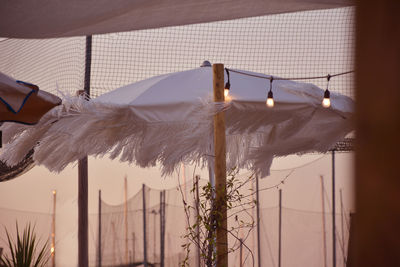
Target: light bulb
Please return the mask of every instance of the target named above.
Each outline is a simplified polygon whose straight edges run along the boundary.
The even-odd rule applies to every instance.
[[[51,254],[53,254],[55,250],[55,249],[52,245],[51,250]]]
[[[273,95],[272,91],[269,91],[268,93],[268,97],[266,103],[267,106],[271,108],[274,107],[274,102]]]
[[[224,89],[224,94],[225,98],[228,97],[229,93],[229,89],[227,88]]]
[[[324,98],[322,102],[322,106],[325,108],[329,108],[331,104],[330,99],[328,98]]]
[[[331,104],[330,98],[330,94],[329,90],[325,90],[324,94],[324,98],[322,102],[322,106],[325,108],[329,108]]]
[[[268,98],[266,102],[267,106],[269,107],[273,107],[274,106],[274,102],[273,98]]]
[[[229,78],[229,74],[227,71],[228,75],[228,81],[225,85],[224,90],[224,94],[225,98],[227,98],[229,94],[230,86]]]

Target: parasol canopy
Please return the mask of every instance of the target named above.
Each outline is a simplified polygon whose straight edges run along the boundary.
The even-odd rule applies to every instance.
[[[61,99],[54,95],[40,90],[38,86],[28,83],[16,80],[0,72],[0,122],[8,121],[29,124],[34,124],[38,122],[41,117],[51,109],[61,103]]]
[[[87,155],[98,156],[109,154],[112,159],[119,157],[120,161],[127,161],[143,167],[153,166],[158,162],[161,166],[164,174],[170,174],[181,162],[205,164],[213,157],[213,116],[216,112],[225,111],[226,121],[227,167],[250,168],[262,176],[268,175],[273,157],[314,151],[323,152],[327,151],[353,129],[352,119],[353,102],[350,98],[331,92],[331,106],[327,108],[322,107],[321,102],[324,96],[324,91],[313,84],[275,79],[272,84],[268,79],[272,76],[245,71],[230,71],[230,92],[229,99],[223,103],[212,102],[213,82],[212,68],[208,66],[157,76],[119,88],[89,101],[81,97],[65,98],[63,105],[47,113],[37,125],[24,127],[17,129],[10,125],[2,126],[8,143],[1,157],[10,165],[17,164],[30,149],[35,148],[34,159],[36,163],[42,164],[52,171],[60,171],[69,164]],[[273,108],[266,107],[266,98],[271,85],[274,96],[275,104]],[[264,76],[266,79],[253,76]]]
[[[25,124],[36,124],[44,114],[57,105],[61,104],[61,99],[49,93],[42,91],[40,91],[38,86],[28,83],[16,80],[0,72],[0,126],[2,122],[15,122]],[[15,178],[29,170],[35,165],[32,158],[33,150],[31,150],[23,157],[22,157],[20,162],[11,167],[7,166],[4,162],[0,161],[0,182],[6,181]],[[1,141],[1,132],[0,130],[0,143]],[[13,126],[17,128],[19,126]]]

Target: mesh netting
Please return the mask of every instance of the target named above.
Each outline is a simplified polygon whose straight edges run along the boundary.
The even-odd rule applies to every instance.
[[[272,172],[269,177],[260,180],[259,190],[260,198],[260,266],[278,266],[279,240],[279,208],[277,199],[279,187],[283,190],[281,254],[281,266],[332,266],[333,256],[331,193],[329,193],[330,169],[322,166],[329,166],[330,158],[328,154],[302,166]],[[183,199],[190,205],[195,205],[194,196],[192,192],[193,184],[181,185],[182,191],[177,188],[166,190],[164,223],[165,227],[165,237],[163,243],[160,233],[160,190],[145,187],[146,212],[143,214],[143,190],[139,192],[127,201],[128,236],[125,229],[124,204],[112,206],[102,201],[101,228],[101,244],[102,266],[120,266],[130,263],[142,264],[144,257],[144,237],[143,216],[146,216],[146,236],[147,262],[161,267],[161,245],[165,248],[164,266],[179,266],[186,255],[182,245],[188,242],[183,236],[187,231],[188,224],[183,206]],[[252,229],[240,228],[235,237],[229,236],[229,247],[237,249],[229,254],[229,266],[258,266],[257,228],[255,224]],[[350,221],[348,207],[341,206],[342,201],[337,195],[336,202],[335,225],[336,247],[336,266],[345,266],[347,256]],[[228,227],[233,227],[257,218],[256,208],[248,205],[237,209],[233,209],[229,212]],[[98,266],[98,234],[92,236],[92,252],[90,260],[92,266]],[[256,200],[254,180],[240,189],[242,194]],[[189,257],[189,266],[197,266],[196,246],[192,245]],[[320,175],[315,173],[315,169],[322,170],[322,174],[326,175],[324,189],[322,192]],[[92,214],[91,225],[97,229],[98,215]],[[337,165],[338,175],[342,175],[344,157]],[[240,179],[248,178],[251,173],[240,173]],[[125,241],[128,245],[128,258],[126,258]],[[308,188],[304,193],[298,192],[299,188]],[[238,238],[244,240],[241,250]],[[324,196],[324,210],[320,205]],[[196,213],[191,213],[193,222]],[[207,180],[201,180],[200,184],[205,184]],[[298,207],[308,207],[307,211]],[[341,187],[343,182],[336,184]]]
[[[284,77],[308,77],[345,72],[353,69],[354,41],[354,7],[299,12],[226,21],[93,36],[91,80],[91,95],[95,97],[118,87],[156,75],[198,67],[204,59],[215,63],[224,63],[227,67],[252,71]],[[85,37],[37,40],[9,39],[0,40],[0,71],[17,79],[37,84],[43,90],[58,94],[57,90],[74,95],[77,90],[83,89],[85,68]],[[110,206],[103,202],[102,223],[102,260],[104,266],[119,265],[126,262],[125,244],[128,239],[128,260],[134,262],[143,261],[143,217],[142,196],[140,192],[128,202],[128,238],[125,233],[124,206]],[[283,209],[283,266],[323,266],[321,252],[321,214]],[[165,266],[176,266],[183,257],[181,236],[186,227],[179,193],[174,189],[166,192],[166,203]],[[159,191],[146,188],[147,250],[148,262],[160,262]],[[276,246],[277,208],[262,207],[262,245],[262,263],[277,265]],[[330,89],[354,97],[353,74],[331,78]],[[96,265],[97,231],[91,231],[90,257],[92,266]],[[7,224],[14,224],[16,218],[23,224],[24,219],[1,209],[1,221],[10,220]],[[50,215],[43,215],[44,224],[42,233],[48,237],[50,226]],[[254,230],[245,243],[255,251]],[[305,80],[324,88],[327,80]],[[97,218],[94,214],[91,218],[91,229],[97,229]],[[237,266],[239,257],[236,251],[229,259]],[[253,266],[244,249],[245,266]],[[326,229],[329,229],[330,215],[326,214]],[[330,251],[330,236],[327,232],[327,251]],[[341,251],[338,245],[338,264],[343,261],[339,259]],[[284,257],[294,252],[296,256]],[[328,267],[331,260],[328,252]],[[296,265],[295,259],[302,263]]]
[[[284,77],[310,77],[345,72],[353,69],[354,31],[354,7],[290,13],[225,21],[129,32],[99,35],[93,36],[91,83],[91,93],[94,97],[124,85],[156,75],[198,67],[205,59],[215,63],[223,63],[228,67],[247,70]],[[78,90],[83,88],[85,55],[85,37],[37,40],[7,39],[0,42],[0,71],[19,79],[38,84],[42,90],[56,92],[57,86],[60,90],[74,94]],[[353,97],[353,74],[332,78],[329,88]],[[317,80],[305,80],[324,88],[327,80],[319,79]]]
[[[125,214],[125,204],[119,205],[110,205],[103,201],[101,203],[101,256],[98,255],[99,241],[98,231],[92,231],[91,245],[90,262],[91,266],[98,266],[100,256],[102,266],[120,266],[126,264],[140,264],[144,262],[144,248],[146,243],[146,250],[147,262],[156,266],[160,266],[161,256],[161,218],[165,221],[164,248],[164,260],[165,266],[178,266],[185,256],[181,246],[184,242],[181,237],[186,231],[186,223],[181,195],[180,191],[176,188],[165,190],[165,203],[165,216],[160,215],[161,198],[160,194],[164,191],[144,187],[144,191],[142,190],[129,199],[126,205],[127,211]],[[99,217],[97,213],[90,216],[90,224],[92,229],[98,229],[99,221]],[[146,241],[144,239],[144,215],[146,222]],[[145,212],[143,212],[143,192],[145,196]],[[191,189],[190,184],[185,187],[187,191]],[[125,215],[127,219],[126,223]]]

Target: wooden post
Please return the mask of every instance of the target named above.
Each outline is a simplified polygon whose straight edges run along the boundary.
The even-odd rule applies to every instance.
[[[278,252],[279,250],[278,259],[278,267],[281,267],[281,253],[282,235],[282,189],[279,189],[279,241]]]
[[[127,197],[127,176],[125,176],[124,183],[124,213],[125,231],[125,263],[128,264],[129,262],[128,237],[128,216]]]
[[[156,230],[157,232],[156,222],[157,212],[154,208],[151,212],[153,215],[153,228],[154,226],[153,231],[153,265],[156,265]]]
[[[113,236],[113,241],[112,258],[113,266],[116,266],[116,233],[115,224],[113,220],[111,223],[111,224]]]
[[[55,259],[55,239],[56,221],[56,190],[54,190],[52,191],[53,195],[53,206],[52,223],[52,235],[51,233],[52,240],[51,247],[51,251],[52,267],[54,267],[56,266]]]
[[[135,248],[135,234],[136,233],[132,232],[132,263],[135,264],[135,257],[136,259],[135,251],[136,253]]]
[[[324,263],[323,267],[327,267],[327,257],[326,238],[326,231],[325,212],[325,199],[324,190],[325,192],[324,186],[324,182],[322,174],[320,177],[321,185],[321,192],[322,210],[322,231],[323,249],[323,255]]]
[[[239,254],[240,252],[239,258],[239,262],[240,260],[239,265],[241,267],[243,267],[243,241],[240,237],[239,241],[240,243]]]
[[[342,193],[342,189],[340,189],[340,193],[341,211],[341,229],[342,249],[343,263],[344,265],[342,266],[346,266],[346,259],[345,248],[344,231],[344,209]]]
[[[196,229],[196,240],[197,244],[196,249],[196,253],[197,267],[201,267],[201,261],[200,242],[200,223],[198,223],[198,221],[200,214],[200,207],[199,188],[199,182],[200,176],[198,175],[195,176],[196,182],[195,180],[196,199],[196,204],[195,202],[196,208],[196,224],[197,222]]]
[[[101,190],[99,190],[98,193],[98,253],[98,267],[101,267],[102,265],[102,258],[101,251],[102,253],[101,247],[102,237],[102,233],[101,215],[102,211],[101,206]]]
[[[88,164],[87,157],[81,158],[78,163],[78,267],[88,267]]]
[[[89,263],[88,260],[88,161],[87,156],[78,161],[78,267],[87,267]],[[87,36],[86,39],[85,75],[84,86],[84,91],[87,97],[90,97],[90,83],[91,69],[92,47],[92,36]]]
[[[257,251],[258,267],[261,267],[261,252],[260,235],[260,225],[261,221],[260,216],[259,202],[260,204],[259,193],[259,178],[257,174],[256,179],[256,213],[257,231]]]
[[[336,202],[335,193],[335,152],[336,151],[332,150],[332,253],[333,267],[336,267],[336,210],[335,206]]]
[[[220,112],[214,116],[214,139],[215,161],[215,183],[216,181],[215,189],[216,193],[215,202],[215,207],[218,212],[216,230],[216,239],[217,267],[228,267],[228,251],[227,228],[227,218],[226,195],[226,151],[225,128],[225,116],[224,112]],[[224,64],[213,64],[213,78],[214,98],[214,102],[224,102]]]
[[[349,238],[348,248],[347,255],[346,267],[354,267],[356,266],[355,259],[355,251],[356,247],[354,241],[355,243],[355,215],[354,213],[350,213],[349,216],[350,221]]]
[[[145,184],[143,184],[142,187],[142,192],[143,218],[143,252],[144,254],[143,259],[144,263],[144,267],[147,267],[148,265],[147,252],[147,234],[146,227],[147,229],[146,216],[146,203],[145,188]]]
[[[164,267],[164,262],[165,254],[164,256],[165,248],[164,250],[165,240],[165,190],[164,190],[160,192],[160,267]]]
[[[356,47],[356,133],[357,131],[355,166],[356,181],[355,185],[356,191],[355,243],[356,247],[355,266],[400,266],[400,238],[398,238],[400,234],[400,181],[399,177],[400,147],[399,131],[400,127],[400,85],[399,81],[400,65],[400,4],[399,0],[363,1],[359,0],[356,12],[357,29]]]

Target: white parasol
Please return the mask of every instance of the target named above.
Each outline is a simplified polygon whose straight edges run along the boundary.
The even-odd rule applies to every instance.
[[[191,163],[195,162],[205,164],[213,154],[213,115],[224,108],[226,120],[227,166],[253,169],[262,176],[268,174],[273,157],[313,151],[325,152],[353,129],[351,119],[354,102],[346,96],[331,93],[331,106],[327,108],[322,107],[321,102],[324,96],[324,91],[313,84],[275,79],[272,83],[268,80],[271,76],[244,71],[230,71],[230,99],[224,103],[212,103],[213,81],[212,67],[206,66],[194,69],[158,76],[122,87],[90,101],[74,97],[65,99],[63,105],[46,114],[36,126],[20,128],[16,130],[10,125],[3,127],[8,144],[0,157],[11,165],[18,163],[28,151],[34,147],[34,160],[53,171],[60,171],[68,165],[86,155],[99,156],[109,154],[111,158],[119,157],[121,161],[127,161],[143,167],[153,166],[157,163],[161,164],[164,174],[170,173],[182,162]],[[275,102],[274,108],[267,107],[265,103],[271,84]],[[253,76],[262,76],[267,79],[258,78]]]

